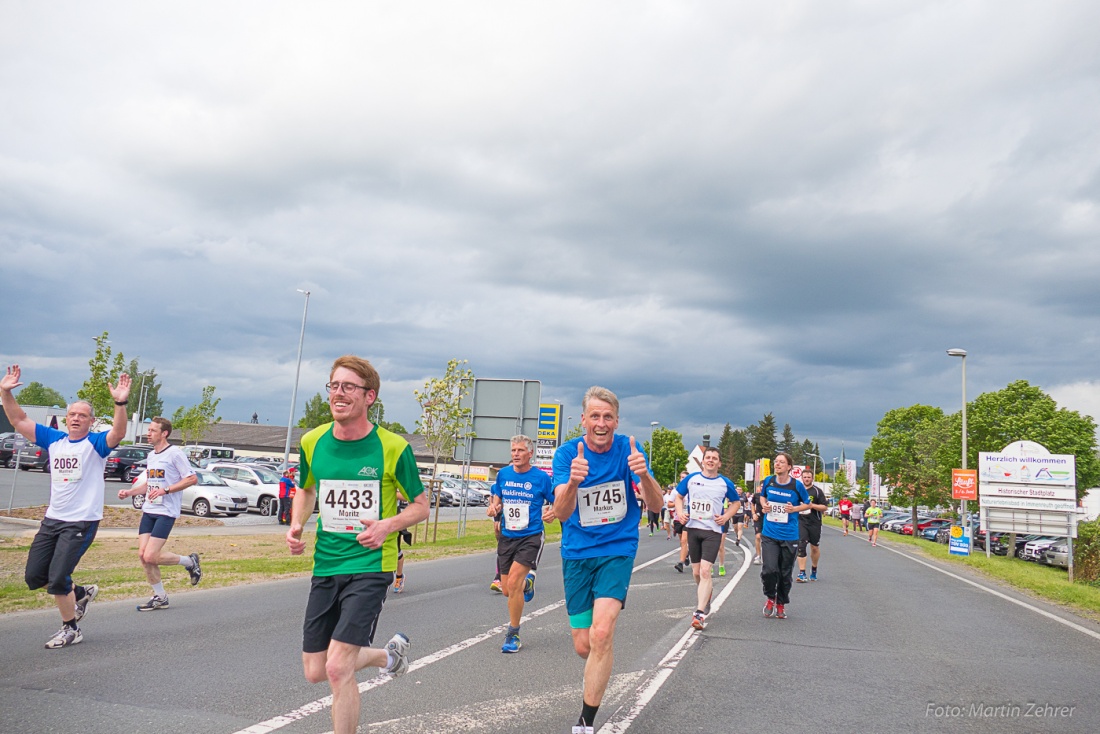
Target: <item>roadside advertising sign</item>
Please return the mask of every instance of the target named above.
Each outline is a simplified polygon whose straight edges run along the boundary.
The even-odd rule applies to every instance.
[[[754,481],[755,463],[746,462],[744,467],[745,481]]]
[[[949,542],[949,553],[952,555],[970,555],[970,528],[959,525],[953,525],[950,527]]]
[[[952,471],[952,498],[958,500],[974,500],[978,499],[978,493],[977,470],[954,468]]]
[[[979,452],[979,473],[982,484],[1032,484],[1050,486],[1075,487],[1075,455],[1054,455],[1054,454],[1031,456],[1014,455],[996,452]]]
[[[544,439],[553,441],[555,447],[557,444],[561,422],[561,415],[562,405],[556,404],[539,404],[539,417],[537,433],[537,438],[541,440]]]

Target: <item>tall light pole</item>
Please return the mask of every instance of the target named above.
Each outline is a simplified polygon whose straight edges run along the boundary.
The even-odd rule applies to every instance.
[[[289,454],[292,437],[293,421],[296,405],[296,396],[299,382],[302,353],[310,293],[310,291],[301,289],[296,290],[305,295],[305,300],[298,349],[296,373],[288,421],[283,463],[284,467],[284,471],[289,462]]]
[[[655,451],[654,438],[654,433],[656,428],[660,425],[659,421],[651,421],[650,424],[651,431],[650,446],[650,454],[649,458],[651,467],[651,470],[653,464]]]
[[[141,373],[141,384],[139,392],[139,397],[138,410],[135,415],[134,438],[134,443],[138,442],[140,428],[143,424],[145,395],[146,396],[145,378],[153,372],[151,371]]]
[[[967,469],[967,411],[966,388],[966,370],[965,366],[967,353],[966,350],[956,348],[947,350],[947,354],[952,357],[961,357],[962,389],[961,436],[961,469]],[[960,506],[960,521],[965,521],[966,509],[966,500],[962,498]],[[973,541],[971,537],[970,541],[971,545]]]
[[[816,473],[817,459],[821,459],[824,464],[824,460],[819,455],[809,452],[804,452],[804,455],[814,457],[815,459],[813,470],[815,481],[816,479]]]

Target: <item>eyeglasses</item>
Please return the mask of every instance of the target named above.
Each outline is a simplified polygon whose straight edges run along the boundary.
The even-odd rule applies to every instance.
[[[328,382],[325,386],[329,393],[333,393],[342,392],[349,395],[353,394],[356,389],[360,389],[366,392],[369,388],[349,382]]]

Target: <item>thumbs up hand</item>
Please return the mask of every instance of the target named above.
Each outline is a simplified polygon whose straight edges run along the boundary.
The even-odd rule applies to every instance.
[[[629,440],[630,450],[628,461],[629,468],[632,472],[640,477],[644,476],[648,470],[645,457],[638,449],[636,445],[635,437],[631,436]]]
[[[585,445],[583,439],[577,443],[577,456],[572,460],[570,471],[570,483],[578,486],[587,478],[589,470],[588,462],[585,458],[584,449]]]

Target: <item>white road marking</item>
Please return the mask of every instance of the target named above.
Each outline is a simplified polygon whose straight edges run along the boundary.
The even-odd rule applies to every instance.
[[[235,732],[235,734],[266,734],[329,708],[332,704],[332,696],[329,695],[284,714]],[[507,624],[492,628],[479,635],[467,639],[412,662],[409,669],[410,673],[462,651],[486,640],[491,639],[505,632]],[[389,674],[383,673],[360,683],[358,687],[361,694],[379,687],[393,679]],[[521,622],[526,622],[564,606],[565,600],[563,599],[535,611],[521,618]],[[678,547],[632,569],[636,572],[660,561],[679,551]],[[720,604],[719,600],[712,608],[716,610]]]
[[[1028,603],[1014,598],[1001,592],[946,570],[896,549],[883,545],[878,545],[878,547],[901,556],[926,567],[977,588],[990,594],[1036,613],[1100,641],[1100,634],[1085,627]]]
[[[675,644],[658,664],[653,675],[635,690],[633,698],[619,707],[599,730],[599,734],[623,734],[652,700],[674,671],[687,652],[699,638],[699,631],[689,628]],[[716,613],[725,601],[732,593],[751,565],[751,556],[746,551],[741,567],[712,602],[711,614]]]

